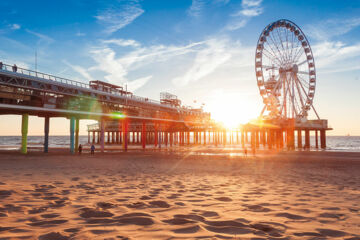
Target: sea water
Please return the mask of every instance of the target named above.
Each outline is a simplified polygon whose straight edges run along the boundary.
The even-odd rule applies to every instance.
[[[360,136],[327,136],[327,150],[334,151],[343,151],[360,152]],[[21,145],[21,136],[0,136],[0,149],[18,149]],[[65,148],[69,147],[70,141],[70,136],[49,136],[49,148]],[[34,147],[36,148],[43,147],[44,141],[44,136],[28,136],[28,147]],[[79,136],[79,144],[87,145],[88,141],[88,136]],[[313,135],[310,140],[312,147],[315,146],[315,137]],[[320,139],[319,142],[320,145]]]

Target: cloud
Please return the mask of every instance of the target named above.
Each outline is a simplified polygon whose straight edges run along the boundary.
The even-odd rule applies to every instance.
[[[347,45],[340,41],[334,42],[326,41],[316,44],[312,47],[315,60],[316,66],[320,71],[325,72],[337,72],[350,71],[355,69],[348,66],[353,66],[355,62],[360,62],[360,42],[353,45]]]
[[[130,39],[113,39],[109,40],[103,40],[101,46],[93,47],[90,51],[91,57],[97,64],[89,68],[89,71],[99,71],[105,73],[104,79],[109,82],[122,85],[127,84],[130,90],[134,91],[142,87],[152,78],[152,74],[132,80],[129,79],[129,74],[152,64],[155,64],[159,62],[165,62],[172,58],[192,52],[195,52],[198,47],[204,43],[202,42],[192,43],[183,46],[163,45],[155,45],[146,47],[135,41]],[[119,46],[129,46],[133,47],[126,52],[121,51],[121,55],[118,56],[117,52],[112,48],[112,44]]]
[[[14,23],[15,24],[10,24],[10,28],[13,30],[17,30],[21,28],[22,27],[18,24]]]
[[[237,21],[233,21],[235,22],[228,23],[226,29],[231,31],[236,30],[243,27],[247,24],[248,20],[246,19],[241,19],[240,21],[240,19]]]
[[[229,0],[213,0],[213,3],[218,4],[224,4],[225,5],[229,3],[231,1]]]
[[[263,0],[244,0],[242,1],[242,5],[244,8],[255,7],[259,7],[261,5],[262,1]]]
[[[82,37],[86,35],[85,33],[78,31],[75,35],[78,37]]]
[[[53,41],[55,40],[50,37],[46,35],[38,33],[39,32],[35,32],[28,29],[26,29],[26,33],[27,32],[39,38],[39,40],[38,44],[44,43],[49,44],[53,42],[55,42]]]
[[[105,26],[105,31],[107,34],[111,34],[123,28],[133,22],[137,18],[144,13],[144,12],[137,0],[133,0],[128,3],[116,6],[112,6],[101,12],[95,17],[97,21]]]
[[[200,16],[202,11],[205,4],[204,0],[192,0],[192,3],[190,7],[187,12],[190,16],[194,17],[198,17]]]
[[[102,42],[106,44],[113,44],[124,47],[130,46],[133,47],[139,47],[140,45],[140,43],[134,40],[130,39],[110,39],[108,40],[103,40]]]
[[[87,80],[93,80],[93,79],[86,69],[78,65],[71,64],[65,60],[63,60],[64,63],[76,72],[78,73]]]
[[[229,42],[226,40],[211,39],[205,42],[205,47],[197,52],[194,61],[192,65],[184,75],[180,77],[174,78],[172,81],[175,85],[180,86],[185,86],[191,82],[195,82],[206,76],[214,71],[218,67],[225,62],[230,59],[231,55],[230,51],[226,51],[226,46]]]
[[[260,16],[263,12],[263,7],[261,6],[262,0],[243,0],[241,4],[241,8],[231,15],[231,19],[228,23],[225,28],[226,30],[233,31],[241,28],[245,26],[252,17]]]
[[[330,40],[331,38],[345,34],[360,26],[360,18],[358,17],[359,18],[343,19],[329,19],[320,23],[314,24],[309,25],[304,28],[305,32],[311,37],[317,40],[322,41]]]

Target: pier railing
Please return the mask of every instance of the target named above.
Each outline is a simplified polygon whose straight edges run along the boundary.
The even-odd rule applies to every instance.
[[[53,81],[60,83],[87,89],[92,89],[89,84],[69,79],[52,75],[50,74],[40,72],[27,69],[2,63],[0,61],[0,70],[17,73],[32,77],[48,80]],[[117,96],[121,96],[126,98],[135,100],[147,103],[150,103],[161,104],[160,101],[138,96],[132,94],[130,95],[122,94],[119,92],[114,91],[110,93]]]

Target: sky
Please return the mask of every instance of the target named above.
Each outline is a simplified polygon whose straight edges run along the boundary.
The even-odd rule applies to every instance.
[[[0,61],[35,70],[35,51],[37,56],[37,70],[43,72],[84,82],[95,79],[126,86],[137,95],[157,99],[163,90],[177,95],[185,105],[199,107],[204,103],[204,110],[209,111],[214,119],[229,124],[245,123],[258,117],[263,107],[255,77],[254,62],[255,49],[260,33],[270,23],[280,19],[288,19],[296,23],[306,35],[313,51],[316,66],[317,80],[314,105],[321,118],[329,120],[329,125],[335,129],[328,134],[335,135],[360,135],[360,1],[337,1],[325,0],[321,1],[249,0],[118,0],[105,1],[77,0],[48,1],[44,0],[33,1],[21,0],[15,1],[4,0],[0,2]],[[0,135],[21,135],[21,116],[0,115]],[[51,119],[50,135],[66,135],[69,131],[69,121],[61,118]],[[29,135],[42,135],[44,119],[31,116],[29,124]],[[81,134],[86,134],[86,125],[92,121],[81,120]],[[310,112],[310,118],[314,118],[314,114]]]

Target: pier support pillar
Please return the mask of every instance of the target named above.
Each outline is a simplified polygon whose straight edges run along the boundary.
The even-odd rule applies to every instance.
[[[126,120],[126,119],[122,121],[123,141],[123,147],[124,151],[127,151],[128,147],[128,120]]]
[[[295,140],[294,135],[294,129],[290,128],[292,129],[288,129],[286,133],[287,135],[287,145],[288,149],[293,150],[295,145],[294,138]]]
[[[104,148],[105,136],[105,131],[104,133],[105,128],[105,124],[104,119],[101,119],[100,122],[100,144],[101,152],[104,152]]]
[[[145,149],[146,147],[146,123],[144,120],[142,123],[142,130],[141,134],[142,148]]]
[[[302,131],[300,130],[297,131],[297,136],[298,148],[301,149],[302,147]]]
[[[309,147],[310,149],[310,131],[309,130],[305,130],[305,146],[304,147],[308,149]]]
[[[156,148],[158,144],[158,124],[155,124],[154,133],[154,144]]]
[[[170,136],[170,147],[172,147],[173,143],[173,133],[172,131],[168,134],[170,134],[169,138]]]
[[[326,131],[324,130],[320,130],[320,138],[321,148],[324,149],[326,148]]]
[[[27,142],[28,126],[28,121],[29,115],[27,114],[23,114],[22,117],[22,128],[21,132],[22,134],[22,139],[21,152],[22,154],[26,154],[27,152]]]
[[[162,137],[161,125],[159,124],[158,140],[158,144],[160,150],[161,149]]]
[[[76,118],[75,123],[75,153],[78,152],[79,142],[79,120],[80,119]]]
[[[254,149],[255,147],[255,132],[254,131],[251,131],[250,135],[251,133],[250,139],[251,137],[251,148]]]
[[[319,145],[318,142],[318,130],[315,130],[315,145],[318,150]]]
[[[75,152],[75,119],[76,121],[75,117],[71,117],[70,120],[70,151],[73,155]]]
[[[51,119],[47,116],[45,117],[44,128],[44,153],[48,153],[48,149],[49,137],[49,121]],[[90,140],[90,136],[89,134],[89,139],[87,140]]]

